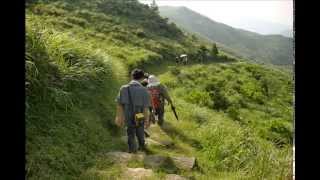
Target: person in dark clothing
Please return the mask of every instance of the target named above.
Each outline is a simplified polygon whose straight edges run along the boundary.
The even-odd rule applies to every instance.
[[[150,96],[146,88],[142,86],[140,82],[144,79],[144,72],[139,69],[134,69],[131,74],[132,80],[128,84],[121,87],[117,99],[116,98],[117,104],[117,112],[116,123],[120,126],[126,124],[127,130],[129,153],[134,153],[138,150],[146,151],[145,145],[144,128],[149,126],[149,107],[151,107],[151,101]],[[139,147],[137,150],[135,136],[138,140]]]

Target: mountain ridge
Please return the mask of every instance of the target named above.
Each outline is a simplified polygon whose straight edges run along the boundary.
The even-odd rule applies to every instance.
[[[169,18],[169,20],[175,23],[180,27],[187,30],[187,31],[199,34],[207,39],[214,42],[218,42],[232,49],[234,53],[248,59],[254,60],[265,63],[269,63],[277,65],[291,65],[293,61],[293,39],[280,35],[262,35],[258,33],[253,32],[238,28],[234,28],[228,25],[213,20],[189,9],[185,7],[181,7],[159,6],[160,15],[164,17]],[[194,21],[190,21],[191,18]]]

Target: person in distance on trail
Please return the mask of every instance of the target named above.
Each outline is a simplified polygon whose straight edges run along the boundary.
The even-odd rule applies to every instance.
[[[149,126],[149,107],[151,107],[151,101],[150,96],[146,88],[141,85],[141,82],[144,78],[144,72],[139,69],[134,69],[131,73],[132,79],[129,83],[121,87],[117,99],[117,114],[115,122],[118,126],[122,126],[125,124],[127,128],[128,143],[129,153],[136,153],[138,150],[143,151],[147,151],[145,145],[144,128]],[[139,148],[136,147],[136,143],[135,136],[138,140]]]
[[[165,99],[173,108],[174,106],[168,92],[166,87],[160,83],[160,81],[154,75],[150,75],[148,78],[148,83],[147,87],[149,92],[151,96],[151,99],[153,111],[154,112],[156,121],[158,121],[158,125],[161,126],[163,125],[164,119],[164,111]]]

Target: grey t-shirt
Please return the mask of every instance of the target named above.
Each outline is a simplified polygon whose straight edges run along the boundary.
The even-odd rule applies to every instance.
[[[128,126],[133,125],[134,125],[134,113],[142,113],[144,108],[148,108],[151,107],[151,99],[149,94],[146,88],[141,85],[138,81],[133,80],[128,84],[121,87],[117,98],[116,101],[124,107],[125,119]],[[128,90],[129,87],[132,101],[131,102],[134,106],[134,111],[133,113],[133,109],[130,105]]]

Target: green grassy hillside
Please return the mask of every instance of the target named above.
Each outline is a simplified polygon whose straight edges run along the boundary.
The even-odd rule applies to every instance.
[[[180,7],[160,6],[159,9],[161,15],[170,19],[168,20],[174,22],[179,26],[208,40],[220,43],[221,47],[241,57],[259,62],[270,63],[276,65],[292,65],[293,61],[293,39],[278,35],[263,35],[239,29],[233,28],[225,24],[216,22],[185,7]]]
[[[182,122],[176,122],[171,113],[166,113],[167,125],[164,130],[178,145],[171,151],[157,147],[150,147],[154,153],[192,154],[197,157],[200,169],[189,172],[180,172],[180,174],[199,179],[207,179],[214,176],[219,179],[239,179],[239,177],[277,179],[283,179],[290,173],[292,120],[291,89],[292,81],[288,73],[278,72],[270,68],[236,61],[223,52],[217,58],[208,60],[206,65],[199,65],[195,59],[200,46],[206,43],[185,33],[159,16],[156,11],[133,0],[69,1],[28,1],[26,15],[26,159],[26,179],[113,179],[121,173],[121,167],[109,163],[104,154],[110,151],[126,151],[126,144],[120,140],[124,130],[116,127],[113,122],[115,114],[115,100],[120,86],[128,81],[128,73],[132,68],[141,67],[149,72],[159,74],[164,84],[169,87]],[[171,68],[175,55],[186,52],[190,53],[191,65],[183,68]],[[160,179],[165,171],[156,171]],[[102,176],[97,176],[93,173],[104,171]]]
[[[293,87],[291,74],[267,67],[241,62],[234,63],[211,63],[203,65],[193,65],[186,67],[167,66],[164,72],[159,72],[161,80],[169,89],[175,101],[180,121],[176,121],[168,106],[166,119],[168,123],[164,130],[173,138],[180,149],[176,152],[170,152],[166,149],[159,152],[164,153],[184,153],[196,154],[200,167],[205,173],[184,172],[184,175],[203,179],[214,177],[218,179],[290,179],[291,172],[293,127]],[[149,69],[153,71],[154,67]]]
[[[27,161],[27,177],[31,179],[54,178],[70,179],[78,177],[81,172],[93,164],[97,159],[98,154],[116,149],[126,149],[125,144],[119,142],[120,130],[113,124],[115,104],[114,100],[121,84],[128,80],[128,71],[134,67],[142,67],[175,57],[175,52],[181,53],[186,49],[195,47],[192,43],[188,43],[188,38],[180,39],[184,36],[178,29],[171,25],[165,23],[161,26],[168,29],[160,32],[152,30],[152,23],[163,20],[159,16],[149,9],[133,1],[128,5],[145,9],[145,13],[149,13],[155,17],[142,23],[139,20],[128,22],[129,15],[118,12],[107,11],[106,7],[111,4],[115,5],[115,1],[94,1],[90,2],[84,1],[45,1],[27,3],[26,26],[26,91],[27,99],[26,103],[27,149],[26,157]],[[128,7],[124,0],[115,7]],[[180,32],[180,36],[170,40],[171,35]]]

